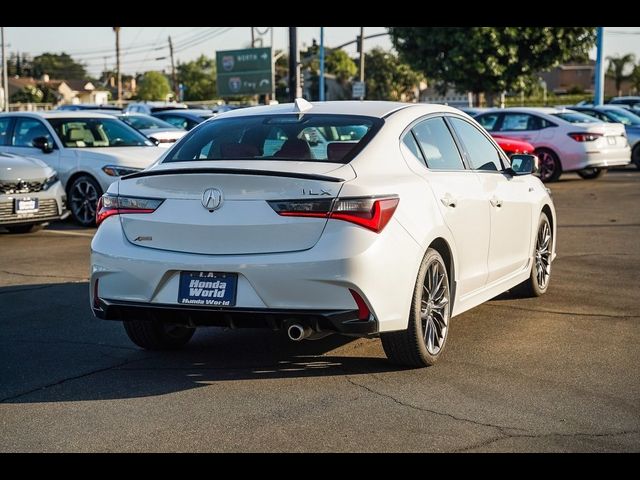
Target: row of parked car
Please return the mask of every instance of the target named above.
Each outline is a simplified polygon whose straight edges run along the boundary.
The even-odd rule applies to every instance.
[[[158,102],[130,103],[124,110],[111,105],[66,105],[50,112],[17,112],[0,115],[0,225],[14,232],[29,232],[51,221],[71,216],[80,226],[94,225],[97,201],[110,184],[118,177],[144,169],[158,159],[167,149],[198,124],[234,107],[224,105],[213,109],[191,109],[183,104]]]
[[[0,114],[0,225],[14,232],[28,232],[42,224],[70,215],[81,226],[94,226],[97,201],[112,182],[122,176],[142,170],[157,161],[188,130],[221,112],[209,110],[196,110],[169,104],[138,103],[129,105],[125,111],[102,106],[68,106],[52,112],[17,112]],[[540,160],[540,176],[543,181],[554,181],[564,172],[575,171],[585,179],[600,177],[609,167],[627,165],[631,157],[640,169],[640,118],[630,110],[610,105],[599,107],[581,105],[568,108],[523,108],[466,110],[489,132],[508,155],[534,152]],[[321,145],[318,139],[302,139],[310,145]]]
[[[610,104],[602,106],[582,105],[553,108],[462,109],[472,116],[494,137],[507,153],[534,153],[540,160],[540,176],[543,181],[549,182],[557,180],[563,172],[577,172],[582,178],[593,179],[604,175],[610,167],[624,166],[632,162],[640,169],[640,117],[631,109],[621,105]],[[511,152],[509,142],[527,142],[517,145],[517,152]]]

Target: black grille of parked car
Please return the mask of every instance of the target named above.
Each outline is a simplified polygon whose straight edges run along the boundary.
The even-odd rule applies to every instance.
[[[7,223],[11,223],[22,220],[28,221],[34,219],[55,217],[59,215],[57,203],[55,199],[39,199],[38,211],[35,213],[17,215],[14,211],[14,201],[8,201],[0,202],[0,224]]]
[[[41,191],[44,184],[44,182],[34,181],[25,181],[21,180],[16,182],[6,182],[0,181],[0,194],[17,194],[38,192]]]

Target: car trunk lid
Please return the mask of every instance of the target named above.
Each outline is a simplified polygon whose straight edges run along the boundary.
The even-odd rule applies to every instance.
[[[327,222],[326,218],[306,218],[279,216],[267,202],[271,200],[325,198],[330,199],[337,196],[343,183],[356,177],[351,166],[320,162],[262,161],[197,161],[162,164],[143,172],[128,176],[119,184],[119,195],[165,199],[161,206],[152,214],[133,214],[120,216],[125,235],[134,244],[150,248],[200,254],[244,254],[277,253],[309,249],[318,241]],[[212,196],[211,203],[206,202]]]

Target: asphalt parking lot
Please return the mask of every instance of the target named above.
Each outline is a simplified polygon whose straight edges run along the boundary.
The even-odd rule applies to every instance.
[[[57,224],[32,235],[11,235],[0,231],[0,451],[302,451],[311,452],[334,451],[553,451],[640,451],[640,302],[637,292],[640,276],[640,171],[629,169],[610,173],[599,181],[585,181],[571,174],[551,186],[558,214],[558,251],[548,295],[537,299],[515,299],[504,295],[453,319],[446,352],[438,365],[428,369],[399,369],[386,362],[379,340],[350,340],[335,336],[316,341],[293,343],[270,331],[200,329],[185,351],[152,354],[138,349],[128,340],[120,323],[94,320],[88,305],[89,246],[93,230],[76,229],[71,223]]]

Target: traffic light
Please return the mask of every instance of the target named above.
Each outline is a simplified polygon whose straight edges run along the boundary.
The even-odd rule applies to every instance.
[[[356,43],[357,53],[360,53],[361,51],[361,36],[359,35],[357,35],[356,39]]]

